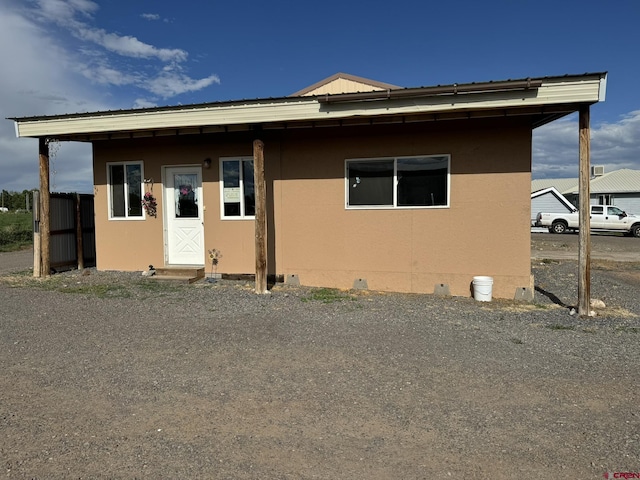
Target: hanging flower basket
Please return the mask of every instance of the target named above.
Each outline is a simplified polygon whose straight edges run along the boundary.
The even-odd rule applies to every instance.
[[[157,203],[155,198],[152,192],[146,192],[142,200],[142,204],[148,215],[155,217],[157,217]]]

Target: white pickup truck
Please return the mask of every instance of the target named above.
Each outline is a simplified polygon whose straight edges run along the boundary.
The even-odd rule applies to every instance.
[[[630,215],[617,207],[608,205],[590,205],[590,225],[592,231],[610,231],[625,232],[636,237],[640,237],[640,216]],[[569,230],[577,230],[579,227],[579,220],[578,211],[571,213],[549,213],[541,212],[537,214],[535,225],[538,227],[548,227],[549,231],[553,233],[561,234]]]

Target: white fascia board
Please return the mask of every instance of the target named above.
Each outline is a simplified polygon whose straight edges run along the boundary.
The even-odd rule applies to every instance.
[[[83,114],[52,118],[16,120],[16,130],[19,137],[35,137],[92,134],[111,132],[133,132],[141,130],[155,130],[194,127],[305,121],[337,120],[355,117],[375,117],[387,115],[403,115],[541,106],[545,105],[594,103],[602,100],[602,79],[591,77],[577,80],[550,79],[534,90],[488,92],[453,95],[443,95],[383,100],[322,104],[312,97],[200,106],[188,109],[111,112],[97,112],[93,115]]]
[[[599,99],[600,102],[604,102],[606,98],[607,74],[606,76],[606,74],[600,79]]]

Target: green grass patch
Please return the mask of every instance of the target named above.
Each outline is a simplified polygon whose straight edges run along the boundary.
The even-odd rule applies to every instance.
[[[346,300],[353,300],[352,297],[336,289],[326,288],[322,288],[312,292],[307,296],[301,298],[302,302],[316,301],[328,304]]]
[[[132,298],[134,297],[143,299],[163,297],[182,288],[182,285],[171,284],[170,282],[162,282],[145,280],[139,281],[126,281],[119,283],[63,284],[64,279],[59,280],[52,278],[51,284],[48,288],[64,293],[92,295],[101,298]]]
[[[0,213],[0,251],[5,252],[18,250],[29,246],[33,244],[33,236],[32,215],[30,212],[20,213],[7,212],[9,213]]]
[[[59,291],[63,293],[82,294],[95,296],[101,298],[111,297],[122,298],[129,298],[132,296],[130,290],[123,285],[107,284],[97,284],[93,285],[82,285],[64,286],[57,289]]]
[[[553,324],[551,325],[547,325],[546,328],[553,330],[575,330],[575,326],[565,325],[557,324]]]

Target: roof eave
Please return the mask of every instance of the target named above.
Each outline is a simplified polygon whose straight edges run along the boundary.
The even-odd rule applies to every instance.
[[[357,118],[373,119],[420,115],[446,117],[489,115],[531,115],[535,127],[578,110],[580,105],[597,103],[603,95],[602,83],[607,74],[585,74],[578,76],[550,77],[512,81],[405,89],[388,92],[368,92],[364,94],[341,94],[316,97],[292,97],[171,107],[88,113],[43,117],[14,118],[18,137],[55,137],[60,139],[91,135],[184,129],[192,130],[195,134],[202,129],[282,123],[295,124],[333,122]]]

